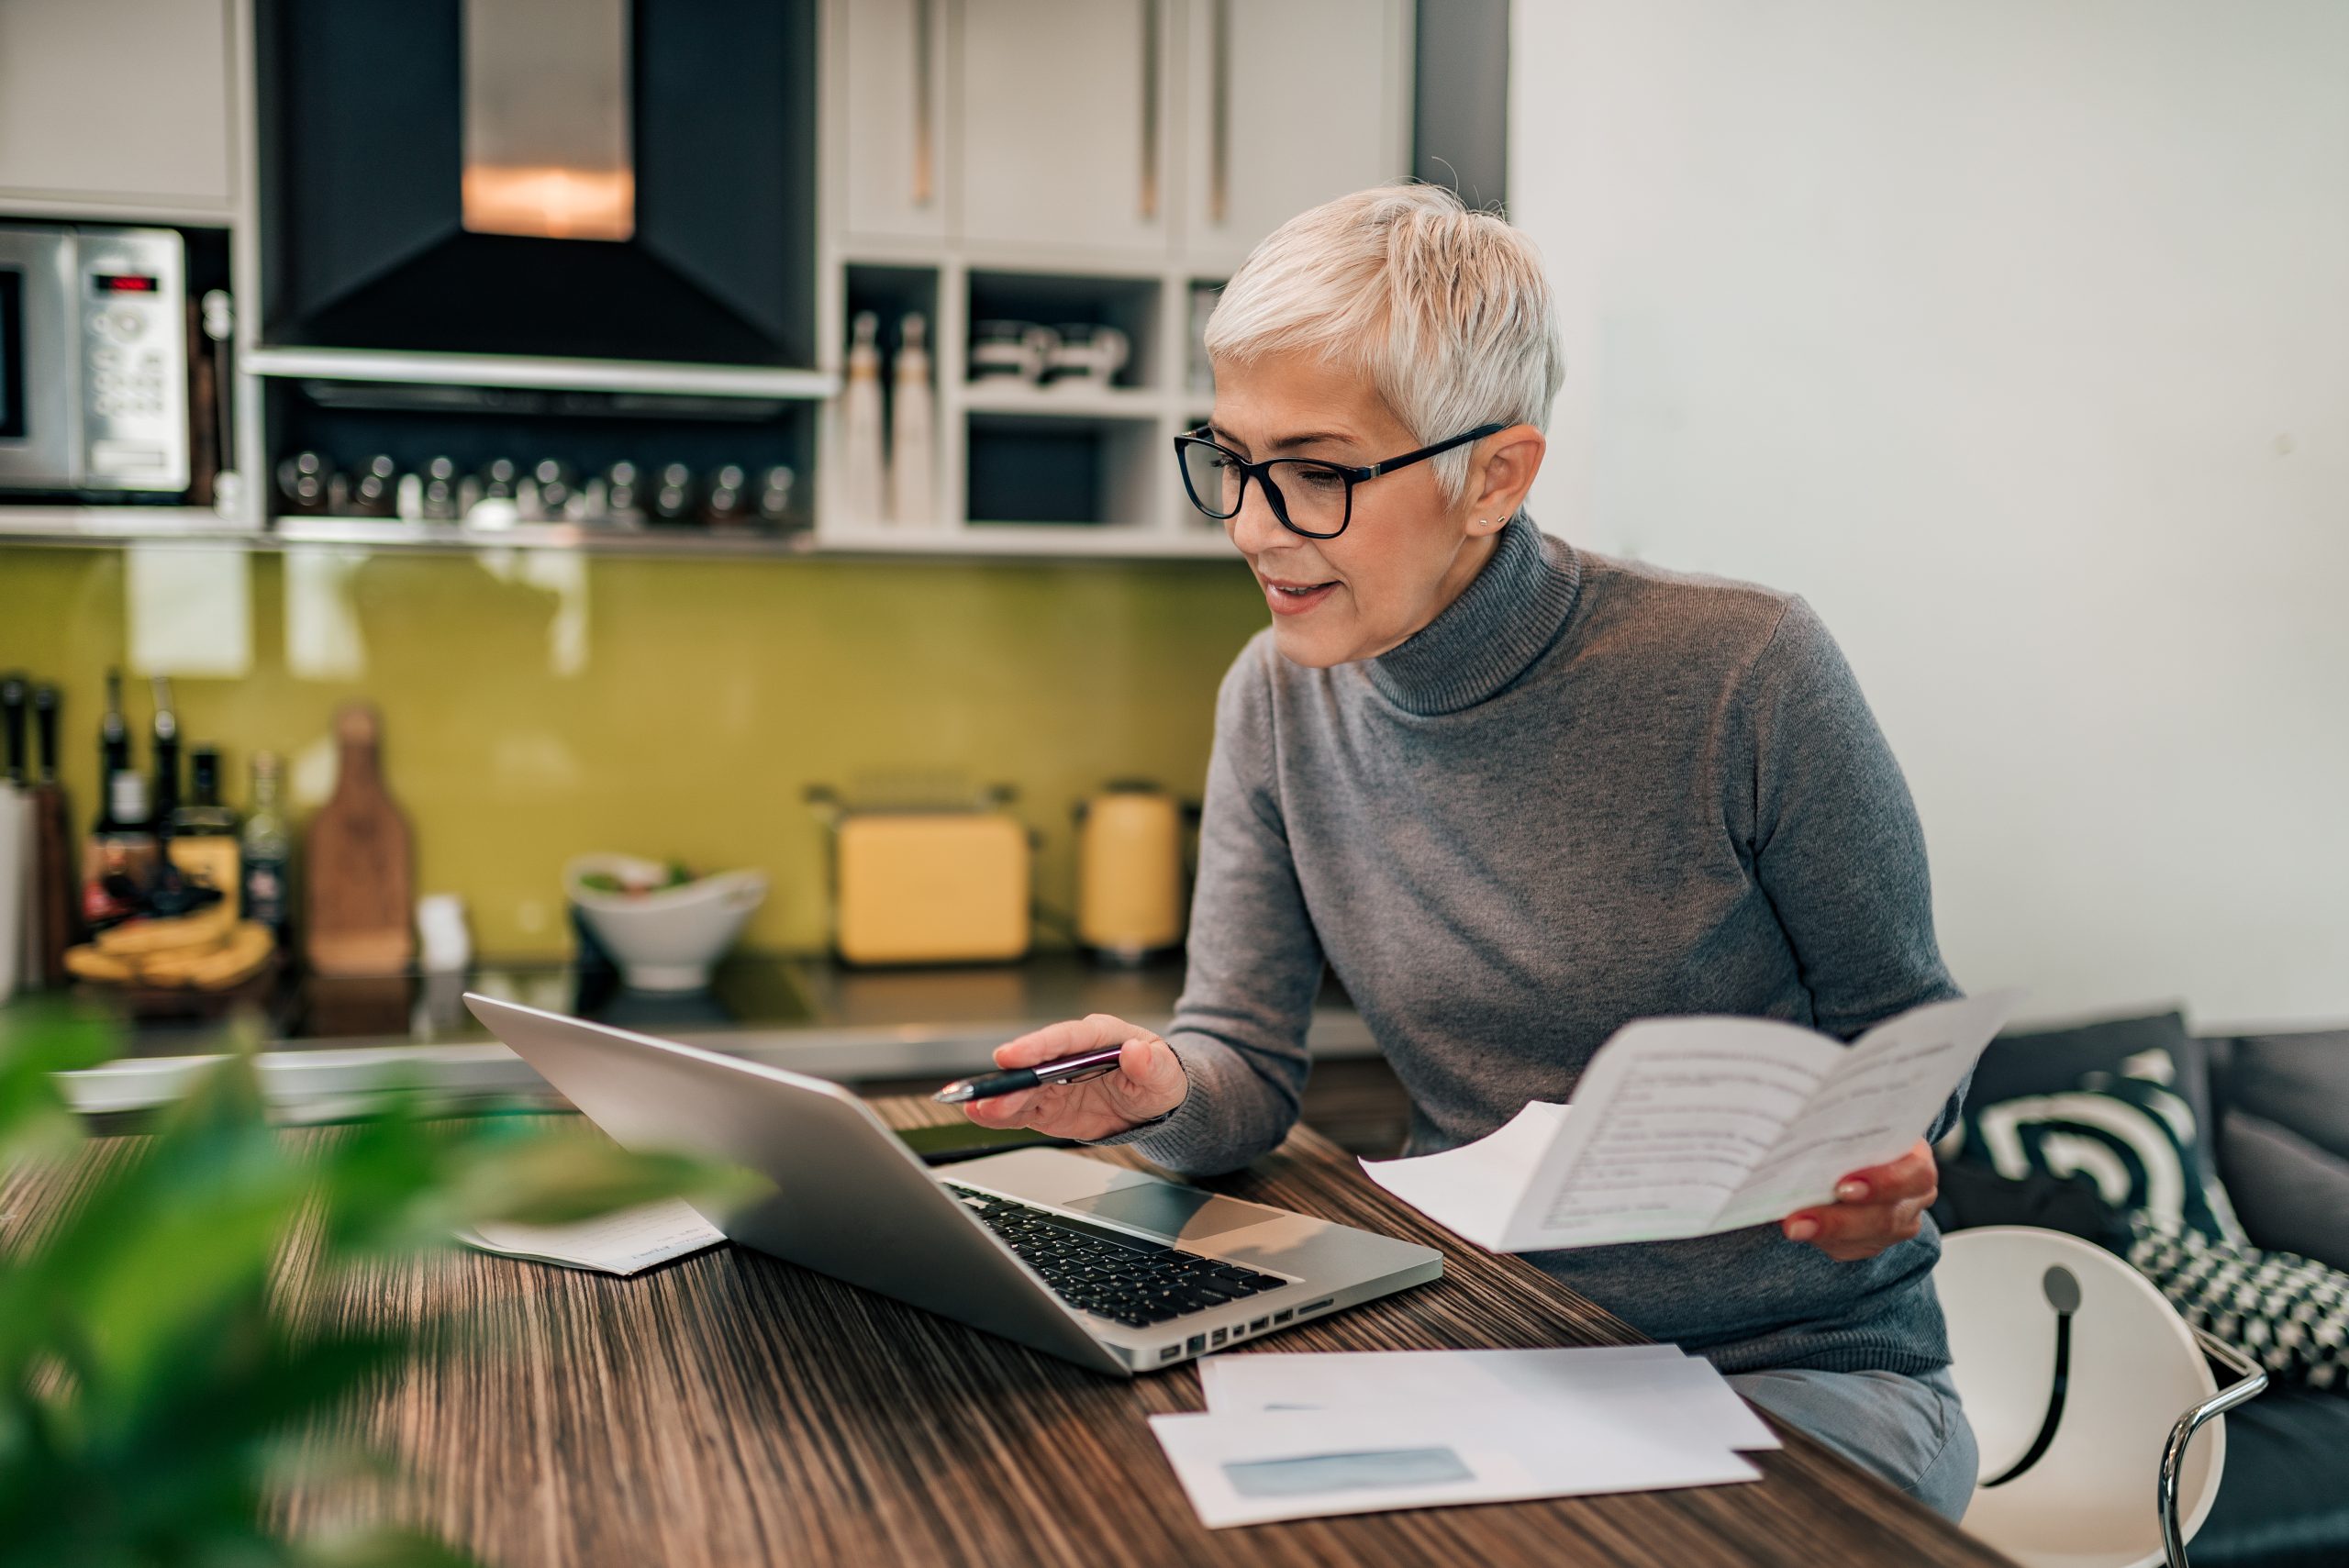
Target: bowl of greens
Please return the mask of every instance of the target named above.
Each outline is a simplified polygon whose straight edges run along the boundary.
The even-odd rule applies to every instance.
[[[590,854],[574,858],[566,865],[563,878],[567,896],[596,940],[607,951],[631,989],[663,992],[692,991],[707,986],[714,965],[734,943],[747,920],[767,894],[765,874],[747,869],[696,877],[683,864],[618,854]]]

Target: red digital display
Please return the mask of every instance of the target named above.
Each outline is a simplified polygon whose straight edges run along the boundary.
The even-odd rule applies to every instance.
[[[160,280],[150,275],[118,274],[93,274],[93,286],[97,292],[106,294],[156,294],[160,288]]]

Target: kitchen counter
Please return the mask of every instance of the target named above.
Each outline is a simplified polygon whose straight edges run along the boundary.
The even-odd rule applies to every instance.
[[[1136,968],[1106,966],[1066,953],[1040,955],[1019,964],[860,971],[823,958],[743,954],[727,961],[706,991],[667,995],[627,990],[610,970],[554,963],[480,963],[470,974],[284,981],[259,1004],[262,1080],[272,1102],[296,1118],[333,1118],[362,1092],[395,1080],[417,1082],[456,1099],[544,1100],[550,1094],[537,1074],[474,1021],[461,1001],[465,990],[698,1045],[817,1076],[844,1081],[955,1076],[986,1068],[996,1044],[1046,1023],[1103,1011],[1154,1029],[1169,1020],[1184,979],[1180,958]],[[101,1067],[65,1075],[75,1108],[91,1115],[141,1111],[168,1102],[219,1048],[219,1019],[128,1020],[121,1056]],[[1375,1044],[1334,982],[1318,1003],[1308,1041],[1318,1059],[1375,1055]]]

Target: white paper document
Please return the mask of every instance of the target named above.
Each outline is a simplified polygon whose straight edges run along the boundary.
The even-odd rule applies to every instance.
[[[674,1199],[620,1211],[577,1224],[546,1227],[489,1222],[455,1233],[462,1243],[484,1251],[626,1277],[659,1263],[726,1241],[727,1238],[684,1201]]]
[[[1552,1422],[1532,1406],[1496,1409],[1453,1407],[1421,1411],[1352,1409],[1158,1415],[1150,1423],[1204,1525],[1216,1528],[1343,1514],[1720,1484],[1759,1478],[1757,1470],[1724,1446],[1674,1443],[1641,1432],[1602,1433],[1578,1424]]]
[[[1209,1412],[1232,1415],[1303,1409],[1436,1412],[1533,1409],[1553,1426],[1572,1424],[1599,1437],[1634,1431],[1670,1444],[1751,1451],[1778,1449],[1782,1441],[1710,1363],[1668,1345],[1641,1347],[1314,1353],[1257,1352],[1206,1358],[1199,1363],[1203,1392]]]
[[[1372,1179],[1455,1232],[1495,1251],[1520,1251],[1695,1237],[1774,1221],[1798,1208],[1832,1202],[1834,1184],[1847,1173],[1894,1160],[1917,1141],[2020,1000],[2018,992],[1921,1006],[1879,1025],[1850,1045],[1796,1025],[1743,1017],[1646,1018],[1623,1027],[1600,1048],[1582,1074],[1572,1106],[1533,1103],[1488,1138],[1441,1154],[1363,1164]]]

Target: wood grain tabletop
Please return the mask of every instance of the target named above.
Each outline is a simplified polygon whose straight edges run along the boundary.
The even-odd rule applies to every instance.
[[[1795,1432],[1783,1451],[1754,1455],[1762,1482],[1700,1489],[1408,1511],[1209,1531],[1201,1527],[1145,1424],[1148,1414],[1204,1407],[1192,1368],[1125,1382],[1106,1378],[758,1253],[727,1246],[626,1280],[455,1251],[383,1268],[305,1305],[350,1327],[412,1324],[430,1312],[468,1325],[426,1346],[402,1373],[317,1432],[315,1442],[360,1440],[397,1454],[416,1478],[396,1494],[299,1490],[284,1501],[284,1522],[296,1532],[381,1511],[402,1514],[502,1568],[745,1568],[749,1565],[1040,1564],[1118,1568],[1197,1564],[1423,1568],[1711,1568],[1715,1565],[1997,1564],[2006,1560]],[[1517,1347],[1632,1342],[1631,1329],[1520,1260],[1482,1253],[1391,1199],[1327,1140],[1303,1128],[1250,1171],[1201,1184],[1427,1242],[1445,1253],[1443,1279],[1268,1338],[1281,1351]],[[0,1208],[13,1210],[18,1238],[115,1158],[127,1140],[99,1140],[72,1166],[0,1176]],[[953,1111],[917,1099],[882,1099],[874,1106],[894,1126],[954,1118]]]

